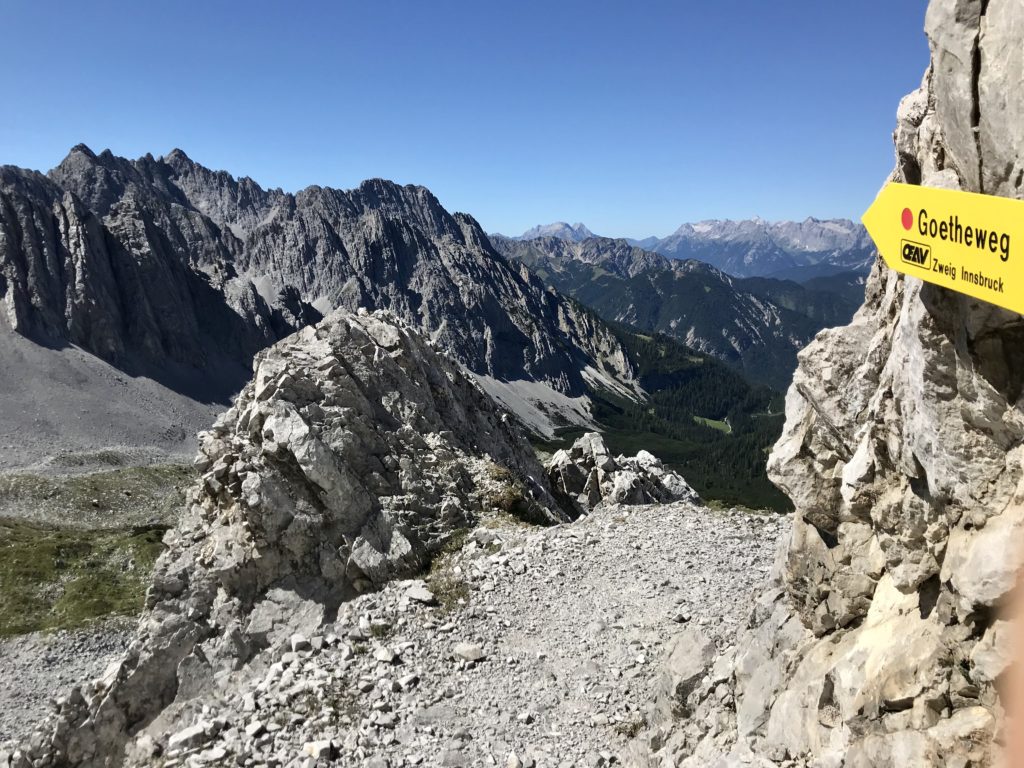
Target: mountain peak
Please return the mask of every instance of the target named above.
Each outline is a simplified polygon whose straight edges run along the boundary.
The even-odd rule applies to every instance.
[[[593,232],[581,222],[571,225],[563,221],[545,225],[538,225],[526,231],[517,239],[528,240],[544,237],[552,237],[573,242],[579,242],[595,236]]]
[[[164,158],[165,162],[172,163],[178,162],[179,163],[192,163],[192,161],[182,149],[175,147]]]
[[[69,152],[69,156],[73,154],[82,154],[91,159],[95,159],[96,157],[95,153],[85,143],[79,143],[73,146]]]

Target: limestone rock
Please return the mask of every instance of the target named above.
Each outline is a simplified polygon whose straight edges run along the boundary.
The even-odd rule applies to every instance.
[[[561,449],[552,456],[545,467],[552,490],[565,504],[581,513],[595,507],[602,502],[614,504],[648,504],[672,501],[700,502],[698,495],[679,474],[664,467],[661,461],[646,451],[641,450],[635,457],[611,456],[600,434],[591,432],[577,439],[570,449]]]
[[[289,676],[288,663],[323,646],[319,626],[343,601],[423,568],[456,530],[472,524],[494,484],[514,486],[531,518],[555,522],[567,520],[547,491],[543,471],[518,427],[452,362],[387,312],[337,312],[258,355],[253,380],[209,431],[200,435],[201,466],[209,467],[189,494],[188,509],[166,537],[167,549],[158,562],[136,638],[126,654],[88,700],[68,701],[53,724],[50,742],[31,757],[39,765],[53,764],[61,754],[78,766],[120,761],[129,731],[210,691],[220,677],[240,668],[260,650],[280,644],[289,654],[268,671],[268,680]],[[201,737],[190,731],[175,738],[185,747]],[[396,651],[383,648],[376,658],[393,663]]]
[[[707,764],[716,759],[740,761],[746,750],[769,760],[837,766],[986,766],[994,763],[1003,706],[994,682],[1007,666],[1009,630],[996,611],[1013,589],[1022,563],[1019,543],[1024,505],[1024,413],[1021,408],[1024,337],[1018,315],[890,271],[879,260],[868,281],[864,304],[849,326],[824,331],[800,355],[800,364],[786,398],[786,426],[769,459],[769,477],[789,495],[796,508],[788,550],[777,567],[778,591],[754,611],[750,631],[738,640],[734,672],[735,720],[710,683],[691,694],[697,714],[687,727],[673,728],[649,761]],[[933,55],[921,89],[903,100],[897,116],[895,181],[1024,198],[1020,171],[1024,124],[1017,120],[1022,57],[1019,41],[1024,15],[1020,4],[996,0],[932,0],[925,20]]]
[[[417,581],[412,584],[405,595],[411,600],[428,605],[432,605],[436,603],[436,598],[432,591],[421,581]]]
[[[714,661],[716,653],[715,645],[697,629],[687,628],[675,636],[669,644],[667,650],[668,655],[663,670],[662,692],[671,711],[678,716],[688,714],[688,697],[694,692]]]
[[[191,749],[203,743],[208,740],[209,723],[199,723],[182,730],[170,736],[167,745],[170,750],[181,749]]]
[[[476,662],[482,660],[485,656],[483,649],[478,645],[471,643],[461,643],[455,646],[454,651],[456,656],[468,662]]]

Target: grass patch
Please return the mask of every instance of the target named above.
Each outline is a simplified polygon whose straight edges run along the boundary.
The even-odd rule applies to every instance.
[[[109,530],[77,530],[0,518],[0,637],[34,631],[75,628],[109,615],[134,615],[141,611],[153,564],[162,549],[163,526],[140,526]]]
[[[432,561],[429,572],[425,579],[426,583],[438,602],[441,611],[447,613],[459,609],[459,600],[468,601],[470,590],[464,578],[453,571],[453,559],[465,544],[470,531],[467,527],[455,531]]]
[[[484,528],[498,531],[512,529],[523,531],[529,531],[536,530],[538,526],[513,515],[499,510],[486,515],[480,520],[480,526]],[[492,543],[483,548],[490,554],[494,553],[491,551]],[[494,552],[500,550],[499,546]]]
[[[732,430],[731,426],[726,421],[694,416],[693,419],[696,423],[715,429],[725,434],[731,434]]]
[[[461,607],[460,601],[468,602],[470,594],[470,589],[464,578],[445,568],[439,568],[432,571],[426,580],[430,590],[438,601],[441,611],[449,613]]]
[[[507,516],[529,524],[540,525],[550,524],[545,510],[531,497],[520,479],[506,467],[493,464],[489,469],[489,477],[495,484],[483,494],[482,502],[485,508],[495,509],[499,515]]]
[[[101,528],[105,519],[107,526],[118,524],[148,523],[154,520],[169,521],[175,517],[183,501],[185,488],[192,482],[195,472],[190,466],[181,464],[126,467],[85,474],[57,476],[23,473],[0,474],[0,513],[13,516],[60,521],[62,525],[78,525]]]
[[[522,489],[516,483],[507,483],[485,494],[485,504],[498,510],[502,513],[514,516],[526,514],[528,510],[528,501]]]

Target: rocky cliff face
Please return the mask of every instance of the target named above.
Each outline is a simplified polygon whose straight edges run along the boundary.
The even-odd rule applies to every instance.
[[[41,731],[29,754],[15,757],[15,764],[54,765],[119,764],[128,739],[162,713],[163,720],[173,719],[174,707],[219,686],[258,652],[294,632],[311,632],[331,618],[342,602],[398,576],[421,570],[456,531],[471,524],[482,509],[496,504],[537,522],[566,520],[548,494],[543,472],[517,427],[452,363],[390,314],[337,312],[258,355],[254,378],[208,433],[200,435],[200,483],[192,490],[188,510],[166,539],[168,549],[158,562],[137,637],[124,659],[94,686],[65,698],[52,729]]]
[[[158,369],[169,375],[175,367],[204,369],[215,379],[220,372],[237,381],[252,355],[289,327],[308,319],[308,309],[293,301],[291,312],[284,301],[269,306],[250,284],[231,278],[234,242],[209,221],[177,205],[162,205],[132,193],[118,198],[106,183],[110,175],[100,175],[92,189],[92,206],[43,175],[8,167],[0,168],[0,300],[4,325],[29,337],[49,343],[71,342],[132,373]],[[72,162],[99,162],[82,147],[71,152]]]
[[[652,764],[705,765],[725,754],[835,766],[981,766],[993,763],[1001,741],[1003,711],[998,686],[1009,664],[1008,625],[1002,613],[1021,564],[1024,490],[1021,470],[1024,417],[1020,408],[1024,327],[1019,316],[892,272],[879,263],[871,274],[865,304],[848,327],[825,332],[805,350],[787,400],[787,426],[770,459],[769,473],[796,503],[793,535],[778,571],[779,588],[761,598],[749,632],[738,643],[732,665],[718,665],[684,704],[695,715],[683,726],[654,734]],[[1018,94],[1024,63],[1020,40],[1024,17],[1019,4],[1002,0],[931,0],[926,23],[933,56],[921,89],[904,99],[898,112],[896,180],[1021,198],[1021,147],[1024,140]]]
[[[254,352],[336,308],[385,308],[422,330],[466,368],[490,380],[535,383],[562,397],[581,397],[595,377],[635,392],[631,368],[609,328],[495,252],[477,223],[468,216],[448,213],[428,190],[374,179],[349,192],[314,186],[292,195],[202,167],[177,150],[162,158],[145,157],[132,161],[78,146],[47,176],[11,167],[0,169],[0,304],[10,328],[48,343],[74,343],[128,371],[167,376],[168,366],[209,373],[226,368],[221,396],[241,387]]]

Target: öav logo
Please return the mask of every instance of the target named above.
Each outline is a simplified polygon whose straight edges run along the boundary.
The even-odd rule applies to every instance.
[[[917,266],[927,268],[929,264],[931,252],[931,247],[927,245],[907,240],[902,240],[901,245],[901,257],[904,262]]]

